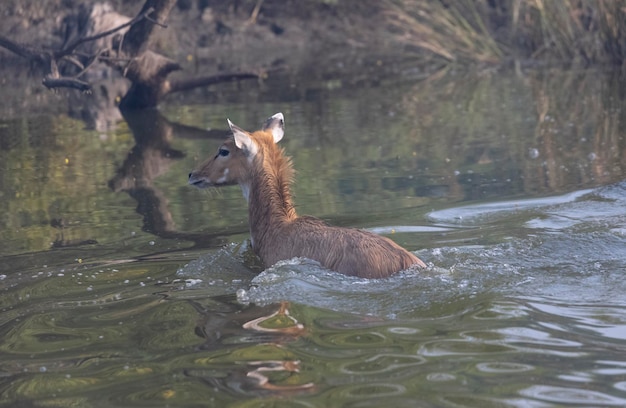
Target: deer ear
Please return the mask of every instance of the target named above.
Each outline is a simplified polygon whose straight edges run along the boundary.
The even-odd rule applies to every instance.
[[[262,130],[266,131],[270,131],[273,135],[274,143],[278,143],[282,139],[284,135],[284,118],[283,114],[279,112],[267,119],[262,129]]]
[[[230,128],[233,134],[235,142],[236,147],[242,150],[247,157],[252,157],[256,154],[258,149],[256,143],[252,140],[247,132],[231,122],[228,118],[227,120]]]

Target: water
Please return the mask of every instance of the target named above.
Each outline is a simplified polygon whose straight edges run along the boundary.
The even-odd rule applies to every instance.
[[[623,80],[619,74],[596,72],[529,72],[524,75],[451,73],[427,80],[411,77],[411,71],[398,67],[394,77],[375,78],[365,83],[342,78],[326,80],[279,77],[262,84],[225,85],[169,102],[159,110],[130,116],[110,130],[86,130],[82,122],[56,114],[6,118],[0,121],[0,228],[0,402],[2,406],[358,407],[401,406],[446,407],[491,407],[626,406],[626,202]],[[287,260],[264,270],[248,246],[245,202],[238,187],[202,192],[186,185],[186,174],[215,150],[226,128],[225,117],[249,130],[279,110],[286,118],[285,146],[298,172],[294,190],[299,213],[319,216],[335,224],[365,228],[389,236],[418,255],[429,265],[425,272],[406,271],[389,279],[372,281],[339,275],[305,259]]]

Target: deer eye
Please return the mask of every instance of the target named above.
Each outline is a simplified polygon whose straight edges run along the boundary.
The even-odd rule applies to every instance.
[[[224,148],[220,148],[218,151],[218,156],[220,156],[224,157],[228,156],[230,152],[226,149]]]

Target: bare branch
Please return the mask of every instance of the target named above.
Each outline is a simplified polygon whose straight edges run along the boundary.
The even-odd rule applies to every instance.
[[[34,49],[28,46],[17,43],[1,35],[0,36],[0,46],[20,56],[25,58],[32,59],[44,62],[46,61],[45,56],[49,54],[42,50]]]
[[[114,57],[102,55],[97,58],[101,61],[109,63],[127,63],[131,62],[132,58],[128,58]]]
[[[107,49],[100,49],[95,55],[91,56],[89,61],[81,72],[76,75],[77,78],[84,74],[84,73],[96,63],[100,61],[100,57],[105,53],[106,53],[110,50]]]
[[[146,0],[140,14],[143,14],[151,8],[154,10],[149,14],[150,21],[143,19],[132,26],[124,36],[122,50],[123,53],[131,57],[138,56],[148,48],[151,42],[155,25],[152,21],[162,22],[166,20],[172,7],[176,4],[176,0]]]
[[[90,92],[92,88],[90,84],[75,78],[68,77],[64,77],[54,78],[50,76],[45,76],[42,82],[48,89],[61,88],[70,88],[77,89],[83,92]]]
[[[133,83],[120,104],[120,108],[135,109],[156,106],[163,97],[172,92],[180,92],[221,82],[264,77],[268,71],[223,73],[215,75],[169,81],[168,77],[171,72],[181,69],[180,64],[162,55],[148,49],[154,36],[156,26],[167,27],[164,23],[177,0],[145,0],[142,10],[132,19],[106,31],[87,36],[76,38],[79,34],[73,33],[59,50],[47,50],[20,44],[0,35],[0,46],[20,56],[43,63],[46,71],[42,84],[50,89],[65,87],[87,92],[91,91],[91,85],[79,79],[86,71],[92,68],[95,62],[104,62],[118,70]],[[94,53],[77,51],[77,47],[82,44],[95,41],[119,32],[128,28],[117,44],[108,45],[111,49],[103,48]],[[64,76],[63,69],[67,65],[59,66],[61,60],[76,67],[81,72],[72,76]],[[256,19],[264,0],[257,0],[257,6],[253,15]],[[128,19],[124,15],[122,19],[106,25],[110,27]]]
[[[157,21],[146,15],[145,18],[147,20],[153,23],[154,24],[159,26],[163,28],[168,28],[168,25],[163,23],[161,23]]]
[[[71,54],[73,55],[68,55],[63,57],[63,59],[69,62],[78,68],[84,71],[85,70],[85,66],[82,63],[82,62],[77,59],[75,54]]]
[[[155,10],[151,7],[150,7],[141,13],[131,20],[114,28],[97,34],[92,36],[84,37],[79,38],[66,45],[62,50],[58,51],[58,56],[63,56],[69,54],[78,46],[83,43],[97,40],[115,33],[144,19],[152,20],[148,18],[148,14],[152,13]]]

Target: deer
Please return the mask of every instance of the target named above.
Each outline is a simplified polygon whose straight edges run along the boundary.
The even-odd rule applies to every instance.
[[[232,136],[226,139],[217,150],[216,154],[189,174],[188,184],[198,188],[219,187],[239,184],[248,205],[248,218],[252,248],[267,269],[279,261],[297,258],[306,258],[317,262],[324,268],[347,275],[371,279],[386,278],[400,271],[425,268],[425,263],[415,255],[388,238],[363,229],[333,226],[318,218],[311,216],[299,216],[296,212],[290,187],[294,180],[294,171],[291,159],[277,143],[284,137],[284,117],[282,113],[276,113],[265,121],[261,129],[251,133],[244,130],[227,119]]]

